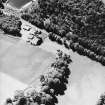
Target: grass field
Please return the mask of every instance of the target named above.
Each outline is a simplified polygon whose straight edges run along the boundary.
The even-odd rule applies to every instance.
[[[59,101],[58,105],[96,105],[97,102],[101,94],[105,92],[105,67],[98,63],[94,61],[93,61],[85,56],[80,56],[79,54],[72,52],[74,51],[69,50],[69,51],[62,46],[57,44],[57,43],[49,41],[47,38],[46,40],[42,46],[40,47],[45,50],[54,53],[56,53],[56,50],[59,49],[63,50],[63,52],[70,54],[72,61],[73,61],[70,66],[71,74],[69,79],[69,83],[67,87],[67,90],[65,91],[65,95],[59,97],[58,100]]]
[[[19,89],[23,89],[34,82],[40,74],[43,74],[47,69],[50,64],[54,59],[53,59],[57,49],[59,49],[63,50],[63,52],[69,53],[71,56],[71,58],[73,61],[70,67],[71,71],[71,75],[69,81],[69,85],[68,83],[67,89],[64,96],[60,96],[58,105],[83,105],[96,105],[97,102],[100,96],[105,90],[105,83],[104,85],[105,79],[105,67],[98,63],[93,61],[88,58],[84,56],[81,56],[76,53],[75,53],[70,50],[69,51],[62,46],[59,45],[47,39],[45,41],[40,47],[40,48],[32,46],[29,45],[24,43],[24,42],[19,39],[15,39],[7,37],[1,37],[0,40],[0,66],[0,85],[2,81],[2,87],[0,90],[0,99],[4,100],[7,96],[11,96],[14,91],[15,90]],[[8,85],[11,84],[10,86]]]
[[[101,94],[105,92],[105,67],[98,63],[93,61],[86,57],[78,55],[77,53],[70,52],[71,56],[72,61],[73,59],[73,64],[72,62],[70,69],[71,67],[71,74],[69,80],[69,84],[67,88],[67,91],[66,91],[64,96],[59,97],[59,104],[57,105],[65,105],[66,102],[66,105],[96,105],[97,101],[98,101]]]
[[[0,89],[0,93],[3,93],[1,94],[0,95],[0,99],[4,100],[3,99],[3,97],[6,98],[6,95],[11,94],[10,92],[12,92],[16,89],[19,89],[13,86],[15,86],[18,84],[18,88],[19,86],[21,87],[20,89],[22,89],[28,85],[32,84],[39,76],[41,74],[48,70],[48,66],[50,66],[50,63],[54,60],[54,56],[53,54],[36,47],[32,46],[31,46],[27,44],[21,40],[19,39],[15,39],[13,38],[0,36],[0,69],[0,75],[3,75],[1,76],[0,77],[0,84],[2,84],[2,89]],[[8,94],[7,91],[9,89],[11,89],[11,91],[8,91]],[[7,87],[7,84],[9,84],[11,85]],[[13,87],[13,90],[12,88]]]

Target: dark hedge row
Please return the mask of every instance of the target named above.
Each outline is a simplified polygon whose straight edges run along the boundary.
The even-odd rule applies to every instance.
[[[4,9],[4,3],[8,0],[0,0],[0,9]]]
[[[101,56],[105,56],[105,36],[104,38],[105,30],[104,32],[105,26],[105,7],[104,3],[100,0],[38,0],[38,4],[37,8],[33,8],[23,12],[22,18],[39,27],[44,29],[50,33],[52,32],[52,33],[56,34],[57,39],[56,41],[60,44],[62,44],[62,39],[60,38],[65,38],[68,40],[69,40],[71,36],[73,39],[73,41],[78,43],[84,47],[85,48],[91,50],[92,53],[93,51],[96,55]],[[72,36],[69,34],[67,33],[72,32],[73,34]]]
[[[69,39],[67,38],[68,39],[64,38],[58,37],[58,35],[51,33],[49,35],[49,39],[52,41],[54,41],[58,43],[59,44],[64,45],[67,49],[71,49],[70,48],[75,52],[79,53],[81,55],[86,56],[95,61],[99,62],[103,65],[105,66],[105,57],[101,54],[100,56],[97,52],[97,50],[93,51],[91,50],[93,49],[89,50],[91,49],[84,47],[89,45],[86,45],[85,46],[82,44],[83,42],[82,38],[80,41],[80,37],[78,41],[78,36],[76,35],[72,35],[72,33],[69,33],[70,35]],[[84,43],[86,43],[85,41]]]
[[[0,16],[0,29],[1,29],[7,34],[12,34],[10,35],[21,37],[20,30],[21,32],[21,27],[22,23],[19,18],[11,15],[12,16],[4,15],[4,14]]]
[[[64,92],[67,88],[67,86],[66,86],[68,82],[68,80],[70,73],[69,65],[72,61],[69,55],[63,53],[62,51],[58,50],[58,53],[55,62],[51,64],[51,67],[48,73],[40,76],[40,92],[37,92],[34,88],[29,91],[25,93],[24,91],[17,91],[13,99],[8,98],[6,101],[6,105],[34,105],[32,104],[37,103],[39,105],[43,104],[46,105],[55,105],[55,103],[58,103],[57,96],[60,95],[64,95]]]
[[[81,37],[86,37],[89,39],[93,38],[92,39],[96,40],[101,43],[101,41],[100,41],[105,33],[104,29],[105,27],[105,7],[104,3],[100,0],[38,0],[38,4],[37,8],[34,6],[30,9],[26,11],[24,11],[22,17],[27,20],[33,24],[37,25],[37,23],[41,28],[45,28],[48,32],[53,32],[62,37],[66,35],[69,31],[74,32],[72,33],[76,34]],[[39,25],[39,23],[40,23],[42,24]],[[100,39],[99,37],[100,35]]]
[[[6,15],[3,13],[3,9],[5,9],[4,4],[7,0],[0,0],[0,29],[2,30],[7,34],[12,34],[10,35],[21,37],[21,36],[20,32],[22,23],[21,22],[19,18],[12,15],[10,16]]]
[[[65,34],[69,31],[73,32],[73,33],[78,35],[78,36],[90,38],[96,37],[96,41],[97,39],[97,34],[99,37],[99,35],[103,37],[103,36],[105,33],[104,29],[105,27],[105,7],[104,3],[100,0],[38,0],[39,8],[40,12],[40,16],[45,19],[44,20],[44,21],[49,19],[49,22],[47,22],[47,25],[50,24],[50,27],[47,27],[51,30],[56,31],[54,32],[62,37],[66,35]],[[62,33],[63,30],[63,35]]]
[[[0,15],[4,14],[3,13],[2,9],[4,9],[4,3],[8,0],[0,0]]]
[[[44,25],[43,19],[39,16],[41,15],[37,15],[39,14],[38,11],[36,13],[32,11],[25,13],[23,13],[21,17],[25,20],[40,28],[43,29]]]
[[[98,99],[97,105],[105,105],[105,93],[101,95],[99,101]]]

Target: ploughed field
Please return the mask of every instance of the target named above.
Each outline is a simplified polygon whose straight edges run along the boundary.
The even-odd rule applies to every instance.
[[[12,96],[14,91],[18,89],[24,89],[29,85],[36,81],[39,76],[48,70],[48,68],[53,60],[54,60],[54,56],[53,54],[36,47],[31,46],[27,44],[18,38],[18,39],[12,37],[0,36],[0,70],[0,82],[1,86],[0,91],[0,103],[1,103],[7,98]]]

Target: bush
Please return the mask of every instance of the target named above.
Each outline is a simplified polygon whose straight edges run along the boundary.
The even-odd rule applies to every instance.
[[[105,93],[101,95],[99,101],[98,99],[97,105],[104,105],[105,103]]]
[[[84,52],[82,47],[83,47],[90,50],[96,54],[101,56],[101,55],[105,56],[105,36],[104,38],[105,30],[105,6],[103,2],[99,0],[73,0],[48,0],[42,1],[44,0],[38,0],[38,5],[36,9],[34,5],[33,8],[32,8],[22,13],[28,14],[29,19],[25,19],[28,21],[32,23],[34,23],[34,21],[42,21],[40,22],[44,24],[42,25],[40,25],[49,32],[51,32],[53,33],[50,33],[49,38],[50,39],[53,41],[55,41],[59,44],[64,44],[67,49],[72,48],[73,51],[75,51],[78,49],[79,49],[77,52],[82,55],[83,51]],[[80,48],[76,48],[78,47],[71,44],[76,42],[80,44],[82,46]],[[39,22],[34,24],[39,27],[37,24],[41,23]],[[65,38],[67,41],[62,40]],[[72,40],[74,42],[68,42]],[[21,15],[24,16],[24,15],[25,14]],[[84,53],[83,55],[85,55]]]
[[[5,1],[0,0],[0,9],[4,9],[4,4],[3,4]]]
[[[6,105],[11,104],[12,105],[12,100],[13,99],[9,98],[7,99],[6,100]]]
[[[21,36],[20,32],[22,23],[19,18],[18,18],[14,16],[9,16],[5,15],[1,17],[0,22],[0,27],[5,33],[14,35],[15,36],[21,37]]]
[[[27,103],[27,99],[24,97],[22,97],[22,99],[21,97],[17,103],[17,105],[26,105]]]
[[[68,83],[67,80],[67,79],[70,74],[70,69],[68,67],[71,62],[70,56],[66,54],[63,54],[63,52],[59,50],[58,51],[55,63],[52,64],[50,69],[48,73],[44,75],[41,75],[39,79],[40,79],[41,84],[39,85],[41,86],[40,89],[42,89],[38,92],[35,91],[35,88],[31,87],[24,91],[16,91],[15,96],[14,94],[14,98],[13,100],[9,99],[8,99],[7,103],[12,103],[13,101],[13,105],[14,105],[14,101],[16,105],[26,105],[31,104],[29,105],[33,104],[32,105],[36,103],[38,104],[51,105],[55,105],[55,103],[58,103],[58,100],[56,96],[60,95],[64,95],[64,92],[67,88],[66,84]],[[53,64],[62,65],[61,68],[57,66],[52,66]]]

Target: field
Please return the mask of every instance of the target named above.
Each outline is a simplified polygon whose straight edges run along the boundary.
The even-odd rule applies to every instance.
[[[66,105],[96,105],[97,102],[101,94],[105,92],[105,84],[104,86],[105,80],[105,75],[104,77],[105,71],[105,67],[98,63],[91,60],[86,57],[81,56],[76,53],[73,53],[71,50],[70,55],[71,53],[71,58],[73,61],[73,62],[70,67],[71,69],[71,74],[69,79],[69,83],[67,91],[66,90],[65,95],[60,97],[59,100],[59,104],[57,105],[65,105],[66,102]]]
[[[49,38],[46,38],[41,46],[37,47],[26,44],[25,41],[21,41],[26,37],[26,32],[22,31],[24,35],[20,38],[16,38],[4,36],[0,36],[0,84],[2,84],[2,88],[0,90],[0,100],[5,100],[8,96],[12,96],[12,94],[15,90],[19,89],[23,89],[30,85],[34,85],[37,84],[37,79],[41,73],[42,74],[49,69],[48,68],[53,60],[54,60],[55,54],[57,49],[63,50],[63,52],[70,54],[71,58],[73,62],[70,66],[71,73],[68,84],[67,89],[64,96],[58,96],[58,104],[56,105],[96,105],[98,100],[99,100],[100,95],[105,92],[105,67],[99,63],[90,59],[84,54],[79,55],[76,51],[74,53],[70,48],[66,49],[63,44],[59,45],[53,41],[49,40]],[[69,45],[68,46],[74,43],[74,47],[77,51],[80,48],[84,51],[86,51],[92,55],[92,54],[99,57],[96,58],[105,58],[105,39],[104,35],[105,33],[104,29],[105,23],[105,5],[97,0],[97,3],[92,0],[92,2],[86,4],[86,6],[84,2],[82,6],[78,0],[75,0],[75,3],[70,2],[69,1],[62,4],[63,0],[62,1],[58,0],[59,1],[57,7],[55,1],[54,3],[53,0],[46,0],[46,2],[41,2],[43,0],[38,0],[40,1],[40,8],[36,9],[34,4],[33,8],[29,8],[24,11],[27,14],[23,14],[24,20],[25,18],[24,24],[28,23],[25,21],[27,21],[40,28],[44,29],[49,32],[53,32],[52,36],[53,35],[60,37],[60,39],[64,39],[64,41],[70,41]],[[85,11],[85,9],[80,9],[82,8],[86,8],[91,7],[91,9]],[[44,7],[47,3],[49,8]],[[69,9],[71,9],[72,8],[71,14],[70,12],[69,14]],[[89,52],[87,49],[94,52],[94,53]],[[44,22],[42,16],[46,16],[44,18]],[[69,34],[70,30],[73,34]],[[76,1],[78,1],[79,3],[76,4]],[[54,5],[57,8],[53,8]],[[69,8],[64,8],[67,6]],[[88,0],[83,0],[86,1],[90,1]],[[21,18],[22,22],[24,21]],[[80,44],[82,47],[79,47]],[[96,17],[98,18],[94,18],[94,16]],[[96,22],[98,23],[96,26]],[[68,27],[72,28],[68,29]],[[90,28],[87,30],[85,29]],[[98,9],[96,8],[99,7]],[[37,12],[32,12],[35,11]]]
[[[53,59],[57,49],[60,49],[67,53],[69,53],[73,62],[70,67],[71,69],[71,74],[65,95],[58,98],[60,100],[59,101],[58,105],[64,105],[66,102],[66,105],[84,105],[82,104],[89,105],[95,105],[98,100],[100,96],[104,91],[105,87],[104,82],[105,82],[104,75],[105,73],[104,66],[96,62],[90,60],[89,58],[78,55],[78,54],[66,49],[62,46],[50,41],[49,39],[46,39],[44,43],[39,48],[28,45],[23,42],[18,38],[14,39],[9,37],[2,36],[0,42],[0,67],[1,71],[0,76],[1,74],[0,80],[2,83],[2,88],[0,92],[2,93],[0,97],[0,99],[4,100],[6,98],[10,96],[12,96],[13,92],[18,89],[23,89],[27,87],[27,85],[34,83],[34,79],[36,79],[36,81],[40,73],[42,74],[44,71],[42,70],[47,70],[48,65],[49,66]],[[7,84],[11,84],[10,86]],[[15,83],[16,85],[13,84]],[[45,60],[46,58],[46,62]]]
[[[56,53],[56,50],[59,49],[64,50],[62,51],[71,55],[72,62],[70,67],[71,73],[69,80],[69,85],[68,83],[67,89],[64,96],[60,96],[58,99],[58,105],[90,105],[96,105],[97,102],[101,94],[105,92],[105,84],[104,86],[105,80],[105,67],[100,64],[96,62],[91,60],[85,56],[80,56],[79,54],[75,53],[71,50],[68,50],[66,49],[62,46],[50,41],[47,38],[46,40],[42,46],[40,47],[45,50],[54,53]]]
[[[50,66],[50,64],[54,58],[54,55],[39,48],[28,45],[24,42],[18,38],[18,39],[11,37],[4,36],[0,36],[0,70],[0,84],[2,84],[2,89],[0,89],[0,93],[3,93],[1,94],[0,95],[0,100],[4,100],[3,97],[4,95],[5,97],[4,98],[9,98],[7,96],[11,95],[16,88],[16,90],[18,89],[22,89],[28,85],[33,83],[38,77],[41,74],[48,70],[48,66]],[[8,91],[9,88],[11,91]],[[7,88],[7,84],[9,84],[8,86]],[[13,92],[11,93],[9,92]],[[16,87],[17,85],[17,88]]]
[[[103,64],[105,63],[104,61],[105,51],[105,29],[105,5],[102,1],[98,0],[78,0],[73,1],[69,0],[58,0],[52,1],[54,0],[49,1],[49,0],[44,1],[42,0],[38,0],[38,6],[31,8],[25,11],[23,11],[23,13],[21,17],[25,20],[38,27],[42,29],[45,29],[47,32],[51,32],[54,33],[50,35],[52,40],[58,42],[58,40],[60,44],[63,43],[62,40],[67,40],[69,44],[68,43],[68,47],[70,43],[74,44],[75,42],[79,44],[76,46],[76,51],[80,52],[79,51],[81,48],[77,46],[79,45],[83,48],[82,50],[87,49],[85,50],[90,50],[93,54],[94,58],[91,57],[93,56],[89,53],[91,52],[87,52],[89,56],[90,58]],[[86,52],[87,51],[83,51],[82,54],[88,56],[85,54]]]

